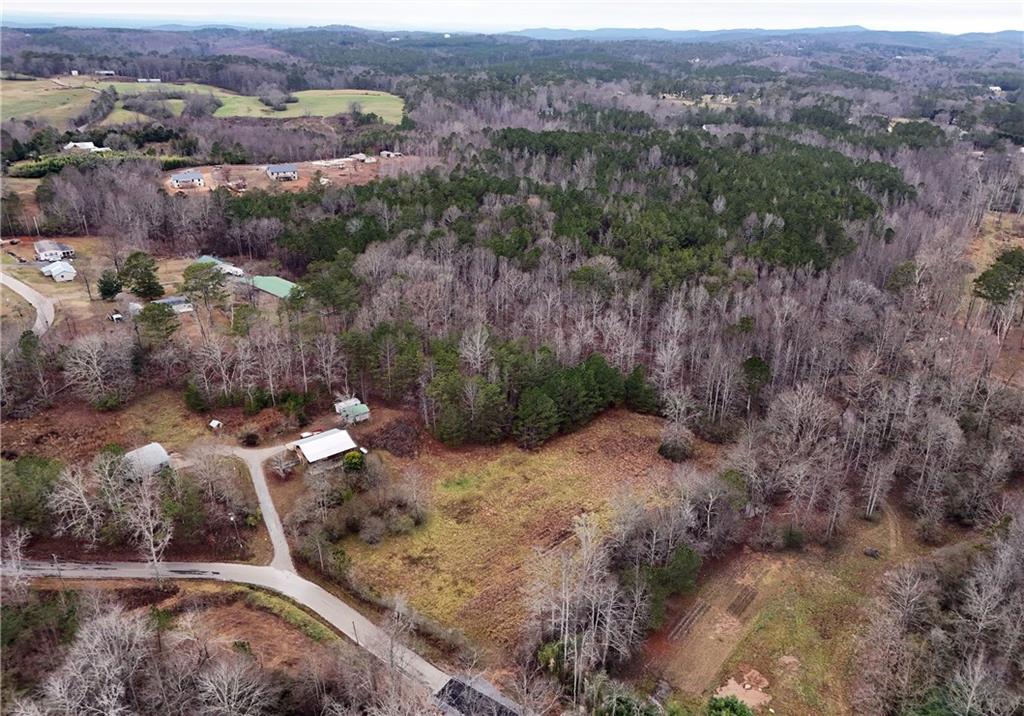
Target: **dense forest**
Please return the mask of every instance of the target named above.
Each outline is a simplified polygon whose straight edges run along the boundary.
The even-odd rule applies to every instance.
[[[278,407],[300,425],[335,394],[357,394],[412,411],[436,438],[450,447],[511,441],[530,451],[618,406],[666,419],[659,453],[680,465],[677,489],[659,505],[621,504],[609,527],[581,517],[571,531],[573,550],[544,557],[545,572],[529,585],[530,615],[520,651],[563,699],[599,714],[659,713],[609,680],[664,617],[665,599],[691,586],[700,566],[742,543],[765,551],[840,542],[855,519],[874,520],[890,504],[908,513],[922,544],[939,544],[950,530],[968,532],[986,548],[954,562],[900,567],[888,576],[864,639],[856,699],[867,714],[1019,714],[1024,654],[1020,475],[1024,465],[1024,399],[1016,373],[1000,369],[1024,322],[1023,249],[1000,247],[986,264],[970,265],[971,243],[993,223],[1019,224],[1024,213],[1024,72],[1014,43],[873,37],[685,42],[564,40],[399,33],[396,37],[348,28],[269,31],[109,32],[96,29],[3,30],[5,69],[41,77],[99,65],[121,74],[198,82],[283,102],[290,92],[337,87],[387,90],[406,100],[402,123],[387,125],[357,110],[319,121],[215,119],[213,97],[187,96],[182,116],[161,116],[161,96],[137,98],[130,107],[151,119],[123,127],[100,126],[118,97],[99,91],[81,125],[49,126],[17,119],[3,123],[3,163],[10,176],[38,178],[34,222],[14,193],[4,194],[3,233],[99,237],[105,268],[83,277],[100,294],[156,292],[152,257],[222,255],[293,278],[300,288],[261,317],[251,291],[201,267],[188,269],[179,290],[194,301],[199,332],[188,336],[170,311],[144,310],[129,329],[72,337],[24,335],[3,360],[4,419],[29,418],[71,395],[113,412],[147,390],[170,387],[194,410]],[[317,159],[386,148],[432,160],[361,186],[310,185],[298,191],[168,193],[160,172],[187,165]],[[424,509],[404,483],[390,489],[372,466],[338,478],[347,490],[323,491],[293,525],[307,562],[344,581],[344,558],[324,568],[322,553],[350,532],[370,543],[421,524]],[[203,701],[212,681],[241,668],[228,661],[185,674],[194,646],[153,652],[150,626],[89,607],[66,661],[48,679],[44,689],[66,688],[71,667],[90,658],[85,638],[100,627],[134,634],[138,684],[171,670],[182,686],[165,701],[186,710]],[[215,520],[233,508],[198,481],[165,488]],[[720,447],[726,480],[692,475],[687,464],[697,440]],[[131,542],[113,507],[97,502],[95,530]],[[102,158],[55,154],[62,142],[94,141],[117,150]],[[361,680],[357,696],[319,695],[365,711],[374,697]],[[102,464],[80,468],[80,480],[102,480]],[[162,708],[136,698],[131,707],[153,714]],[[299,688],[277,683],[261,699]],[[167,529],[189,532],[183,513]]]

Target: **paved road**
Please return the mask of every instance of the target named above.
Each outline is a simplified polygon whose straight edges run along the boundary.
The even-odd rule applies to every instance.
[[[170,579],[203,579],[254,585],[277,592],[308,608],[376,657],[393,664],[410,677],[436,693],[450,680],[450,676],[414,652],[392,641],[386,633],[353,608],[326,590],[291,571],[269,566],[227,563],[165,562],[159,564],[156,573],[152,564],[133,562],[63,563],[29,562],[24,566],[27,574],[41,576],[57,576],[67,579],[96,579],[105,578],[152,579],[157,576]]]
[[[34,307],[36,315],[33,330],[37,335],[42,336],[54,322],[56,302],[40,293],[21,281],[3,272],[0,272],[0,284],[17,293]]]

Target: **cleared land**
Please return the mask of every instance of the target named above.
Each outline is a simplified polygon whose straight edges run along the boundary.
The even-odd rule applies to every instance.
[[[501,663],[519,633],[524,615],[523,586],[529,581],[528,565],[535,550],[550,550],[569,538],[574,518],[585,511],[607,516],[611,499],[624,491],[647,492],[666,482],[672,466],[656,454],[662,423],[661,419],[613,409],[578,432],[554,440],[537,452],[526,452],[510,444],[449,450],[431,441],[417,459],[399,459],[382,452],[388,464],[397,471],[416,466],[432,481],[433,506],[427,524],[408,535],[388,538],[374,547],[352,538],[345,541],[356,580],[385,594],[404,594],[413,607],[443,625],[461,630],[478,647],[497,646],[490,658]]]
[[[2,120],[35,118],[47,120],[56,124],[61,124],[69,121],[80,114],[89,104],[95,95],[92,90],[84,87],[74,88],[63,87],[50,80],[36,79],[34,80],[0,80],[0,100]]]
[[[0,284],[0,340],[5,351],[12,347],[17,341],[23,331],[31,329],[35,319],[35,310],[29,303],[16,293],[5,286]]]
[[[342,89],[310,90],[293,93],[299,102],[288,104],[284,111],[275,111],[260,102],[257,97],[242,95],[209,85],[194,83],[161,83],[157,84],[126,82],[105,82],[102,78],[80,77],[63,77],[59,80],[69,86],[99,89],[112,86],[121,95],[139,94],[144,92],[175,91],[198,93],[211,93],[224,104],[214,113],[215,117],[249,117],[290,118],[308,116],[330,116],[351,111],[353,104],[358,104],[362,111],[376,113],[387,122],[396,123],[401,120],[404,103],[401,98],[389,93],[366,90]]]
[[[650,637],[632,678],[651,687],[660,682],[686,699],[709,695],[732,678],[741,685],[759,680],[753,671],[767,679],[762,692],[755,687],[753,696],[760,700],[767,694],[776,713],[799,715],[851,713],[848,690],[855,672],[855,642],[882,574],[899,563],[925,555],[929,551],[911,537],[913,525],[905,518],[888,510],[878,522],[853,521],[845,541],[833,550],[810,548],[802,552],[760,553],[747,549],[709,566],[699,579],[697,591],[672,601],[664,627]],[[867,547],[877,548],[882,556],[875,560],[863,554]]]

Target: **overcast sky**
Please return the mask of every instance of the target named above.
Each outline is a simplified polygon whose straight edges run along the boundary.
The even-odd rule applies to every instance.
[[[982,32],[1024,28],[1024,3],[1020,0],[889,0],[832,0],[773,2],[766,0],[721,0],[714,2],[687,0],[493,0],[293,0],[172,0],[168,2],[147,2],[143,0],[3,0],[3,16],[9,20],[44,19],[48,22],[93,24],[118,18],[129,24],[164,22],[199,23],[231,23],[252,26],[294,26],[344,24],[383,29],[413,29],[493,32],[538,27],[589,29],[604,27],[658,27],[670,29],[795,28],[859,24],[872,29],[937,31],[949,33]]]

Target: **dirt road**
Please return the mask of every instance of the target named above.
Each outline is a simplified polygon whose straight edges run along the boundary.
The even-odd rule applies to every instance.
[[[35,322],[32,330],[41,337],[54,322],[55,314],[55,301],[45,296],[21,281],[0,271],[0,284],[15,292],[32,305],[36,313]]]

